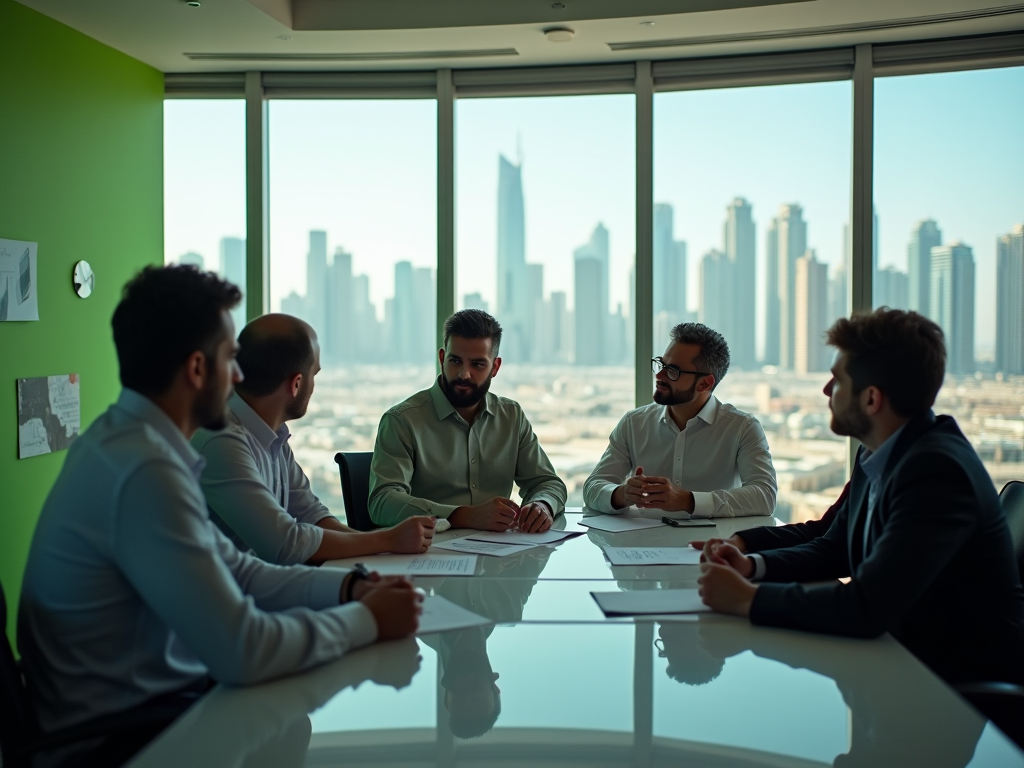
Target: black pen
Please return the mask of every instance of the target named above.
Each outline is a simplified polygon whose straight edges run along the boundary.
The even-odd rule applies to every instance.
[[[680,520],[664,516],[662,518],[662,522],[673,527],[682,527],[686,528],[693,527],[716,527],[716,524],[709,520],[703,519],[694,520],[692,519]]]

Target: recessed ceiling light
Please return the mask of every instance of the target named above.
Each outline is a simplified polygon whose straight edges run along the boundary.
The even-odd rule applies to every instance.
[[[555,10],[561,10],[565,8],[565,4],[560,2],[555,2],[551,4],[551,8]]]
[[[656,22],[652,20],[648,20],[640,22],[640,26],[649,27],[651,27],[655,26]]]
[[[279,40],[284,41],[288,41],[292,39],[290,36],[285,35],[281,35],[276,38]]]
[[[555,43],[564,43],[571,42],[573,39],[575,34],[573,30],[568,28],[553,28],[544,31],[545,36],[548,41]]]
[[[190,7],[197,8],[201,7],[201,2],[198,0],[187,0],[185,4]]]

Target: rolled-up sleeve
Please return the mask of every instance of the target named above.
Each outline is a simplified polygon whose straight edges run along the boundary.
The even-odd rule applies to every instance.
[[[118,567],[150,609],[180,638],[220,683],[251,684],[294,673],[334,659],[376,638],[376,626],[370,613],[362,604],[336,605],[344,571],[315,570],[304,566],[282,567],[270,565],[240,552],[209,522],[201,492],[184,470],[170,462],[146,464],[125,481],[118,503],[113,548]]]
[[[735,517],[773,514],[777,493],[777,480],[765,434],[757,419],[750,418],[745,424],[740,436],[736,462],[741,484],[739,488],[706,492],[693,491],[695,507],[692,517]]]
[[[547,503],[556,517],[563,512],[567,495],[567,490],[563,482],[557,475],[549,458],[541,447],[528,419],[520,411],[519,442],[515,474],[515,481],[522,492],[523,503],[528,503],[542,501]]]
[[[388,526],[394,525],[409,517],[420,515],[430,515],[446,519],[457,509],[458,505],[443,504],[412,496],[412,481],[415,470],[415,446],[409,424],[401,414],[389,411],[384,414],[379,425],[370,471],[369,512],[371,518],[377,525]]]
[[[226,431],[210,438],[201,448],[207,463],[202,475],[201,482],[208,506],[249,547],[261,558],[270,562],[285,565],[306,563],[321,546],[323,530],[314,523],[331,513],[311,493],[308,482],[292,459],[289,469],[290,479],[298,488],[290,493],[288,511],[283,508],[261,477],[250,449],[240,437]],[[290,514],[293,501],[298,515]],[[302,482],[293,477],[296,472],[302,476]]]
[[[609,437],[609,444],[600,460],[584,484],[584,503],[589,509],[604,513],[619,513],[624,510],[615,509],[612,503],[612,496],[615,490],[633,470],[632,461],[627,438],[628,430],[627,415],[620,420]]]

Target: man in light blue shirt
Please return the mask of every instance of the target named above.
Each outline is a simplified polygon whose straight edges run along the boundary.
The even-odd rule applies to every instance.
[[[234,330],[228,310],[241,298],[237,287],[190,267],[148,267],[127,286],[112,322],[124,389],[116,402],[72,445],[63,468],[45,504],[31,546],[20,603],[18,635],[29,692],[43,730],[48,731],[145,705],[147,701],[199,683],[208,677],[231,686],[256,683],[312,667],[376,640],[408,635],[416,630],[420,599],[406,580],[364,580],[345,570],[272,566],[241,552],[211,524],[198,479],[204,463],[187,441],[198,427],[223,427],[227,399],[240,376],[235,360]]]

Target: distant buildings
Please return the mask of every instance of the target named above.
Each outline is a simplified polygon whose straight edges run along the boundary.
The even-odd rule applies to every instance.
[[[873,292],[875,306],[880,307],[884,306],[893,309],[908,309],[909,278],[907,273],[899,271],[895,267],[890,266],[876,271]]]
[[[830,354],[825,342],[825,334],[829,325],[828,308],[828,268],[826,264],[817,261],[813,251],[809,251],[795,261],[794,270],[794,370],[800,374],[828,371],[830,364]]]
[[[996,366],[998,371],[1010,374],[1024,374],[1024,224],[1017,224],[1010,233],[997,238],[996,311]]]
[[[908,273],[908,299],[907,308],[929,317],[931,316],[930,302],[931,288],[931,255],[932,249],[941,245],[942,235],[935,220],[927,219],[918,223],[912,231],[907,253]]]
[[[796,317],[795,311],[797,298],[795,280],[796,270],[796,261],[807,252],[807,227],[801,206],[797,204],[780,205],[779,214],[773,221],[776,240],[774,247],[778,269],[779,365],[785,369],[794,369],[795,363]]]
[[[931,318],[942,328],[946,338],[947,356],[947,371],[956,374],[974,373],[975,369],[974,340],[975,294],[975,266],[972,248],[959,242],[955,242],[949,245],[933,247],[930,252],[931,268],[931,287],[929,302]]]

